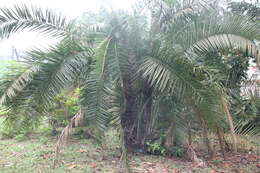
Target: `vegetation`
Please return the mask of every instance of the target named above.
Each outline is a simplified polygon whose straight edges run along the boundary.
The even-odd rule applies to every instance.
[[[97,14],[85,13],[79,20],[69,21],[61,15],[57,15],[51,11],[27,6],[16,6],[12,9],[1,8],[0,21],[1,38],[7,38],[12,34],[25,30],[33,30],[56,37],[61,37],[61,42],[47,50],[32,50],[27,53],[23,61],[12,67],[0,80],[0,103],[4,110],[6,128],[3,133],[20,141],[24,140],[26,135],[39,127],[43,120],[49,119],[54,135],[59,127],[65,127],[56,146],[56,155],[57,159],[74,127],[80,126],[82,133],[86,133],[101,144],[105,137],[105,132],[112,128],[119,131],[122,144],[122,162],[126,168],[124,172],[129,172],[127,160],[127,153],[148,153],[158,155],[179,156],[187,155],[188,159],[199,165],[205,165],[203,161],[196,156],[194,136],[201,134],[209,159],[213,160],[216,156],[215,150],[211,136],[217,140],[223,158],[227,159],[226,150],[230,150],[235,153],[241,150],[238,135],[249,135],[259,138],[260,134],[259,128],[259,94],[247,94],[246,97],[241,95],[241,90],[245,88],[251,93],[257,93],[258,84],[253,82],[254,87],[249,88],[241,86],[248,83],[247,71],[250,59],[258,63],[260,59],[258,41],[260,37],[257,4],[249,6],[244,4],[231,3],[227,4],[228,8],[222,8],[219,1],[154,0],[140,2],[132,13],[104,10]],[[237,8],[241,5],[246,8]]]
[[[50,136],[46,136],[46,131],[42,129],[37,133],[31,136],[26,141],[19,142],[14,139],[0,140],[0,167],[1,173],[38,173],[42,172],[49,173],[61,173],[65,172],[80,173],[91,173],[95,172],[108,173],[114,173],[118,172],[118,163],[120,159],[121,152],[118,150],[119,144],[114,137],[115,132],[109,131],[106,136],[107,144],[113,144],[102,148],[91,139],[78,139],[76,135],[73,135],[64,151],[64,155],[59,166],[54,169],[52,167],[53,159],[55,155],[53,148],[53,144],[55,146],[56,138]],[[173,172],[185,172],[192,171],[196,173],[217,171],[226,173],[235,172],[257,172],[258,170],[257,163],[258,165],[257,156],[258,155],[246,154],[234,156],[234,154],[227,153],[227,160],[223,160],[218,156],[213,160],[208,162],[207,167],[198,167],[190,162],[184,162],[182,158],[169,157],[154,155],[134,155],[130,157],[130,162],[129,164],[133,171],[139,173],[158,171]],[[246,164],[241,163],[241,158],[243,158],[243,162],[246,162]]]

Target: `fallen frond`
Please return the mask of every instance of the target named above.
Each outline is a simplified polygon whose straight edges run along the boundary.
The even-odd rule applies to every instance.
[[[58,139],[55,149],[55,158],[53,164],[54,169],[57,165],[59,161],[60,154],[62,153],[70,135],[74,127],[77,127],[82,123],[83,119],[83,115],[81,111],[80,109],[71,119],[69,124],[64,128],[61,134]]]

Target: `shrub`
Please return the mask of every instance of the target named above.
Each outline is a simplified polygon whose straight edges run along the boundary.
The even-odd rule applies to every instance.
[[[157,155],[161,155],[166,156],[164,155],[171,156],[182,157],[184,153],[183,149],[182,148],[178,146],[170,147],[168,148],[163,146],[158,143],[149,143],[148,141],[147,146],[147,152],[150,154]]]

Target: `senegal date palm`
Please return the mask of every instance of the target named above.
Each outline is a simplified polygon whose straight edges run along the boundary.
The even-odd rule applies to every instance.
[[[7,38],[12,34],[27,29],[62,37],[62,41],[56,46],[52,47],[45,51],[35,50],[29,52],[22,63],[24,67],[18,73],[14,73],[1,79],[0,104],[12,111],[31,108],[40,113],[46,111],[48,106],[52,104],[53,98],[64,89],[75,85],[81,88],[81,96],[79,100],[82,115],[90,122],[92,126],[103,132],[112,124],[119,124],[123,130],[124,142],[128,149],[143,148],[146,140],[151,136],[150,124],[161,111],[155,111],[155,107],[159,105],[158,109],[163,109],[164,105],[157,103],[159,99],[176,99],[196,112],[204,129],[210,128],[213,132],[222,129],[223,122],[227,121],[224,115],[228,115],[231,125],[231,121],[228,111],[228,98],[224,87],[215,73],[215,69],[208,67],[202,60],[207,56],[212,55],[235,48],[255,58],[259,58],[259,50],[253,41],[260,38],[259,24],[253,23],[244,16],[237,16],[228,12],[222,13],[210,6],[206,6],[197,1],[149,1],[148,9],[152,11],[151,21],[137,9],[132,15],[121,12],[109,12],[97,25],[83,26],[73,22],[69,22],[63,17],[55,14],[49,10],[45,11],[38,8],[29,8],[25,6],[16,6],[11,9],[1,9],[0,24],[1,38]]]

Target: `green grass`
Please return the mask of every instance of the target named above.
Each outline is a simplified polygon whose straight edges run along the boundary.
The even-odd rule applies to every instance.
[[[107,134],[103,143],[102,147],[97,144],[91,139],[79,139],[73,136],[66,147],[59,164],[55,169],[52,168],[54,156],[55,156],[54,150],[57,138],[46,135],[46,131],[42,133],[31,134],[27,140],[20,142],[14,138],[15,139],[10,139],[0,140],[0,173],[95,173],[118,173],[120,154],[118,138],[115,131],[111,131]],[[243,172],[257,172],[256,162],[248,164],[238,163],[240,164],[231,163],[234,158],[231,154],[229,161],[224,161],[220,158],[209,162],[207,167],[202,168],[194,166],[192,163],[182,158],[173,158],[149,155],[131,155],[130,160],[130,165],[134,173],[144,173],[152,169],[158,172],[159,171],[165,170],[170,173],[174,170],[179,173],[186,172],[209,173],[213,170],[217,170],[221,172],[229,173],[239,170]],[[242,154],[241,158],[245,156]]]
[[[57,168],[53,169],[52,166],[54,155],[54,148],[56,140],[55,138],[47,137],[37,137],[35,136],[30,139],[22,142],[18,142],[14,139],[4,140],[0,142],[0,173],[5,173],[62,173],[66,172],[81,173],[93,172],[98,169],[99,172],[114,172],[115,164],[111,163],[114,158],[110,158],[107,160],[102,160],[103,156],[109,157],[109,154],[89,140],[71,141],[66,148],[63,156],[61,162]]]

